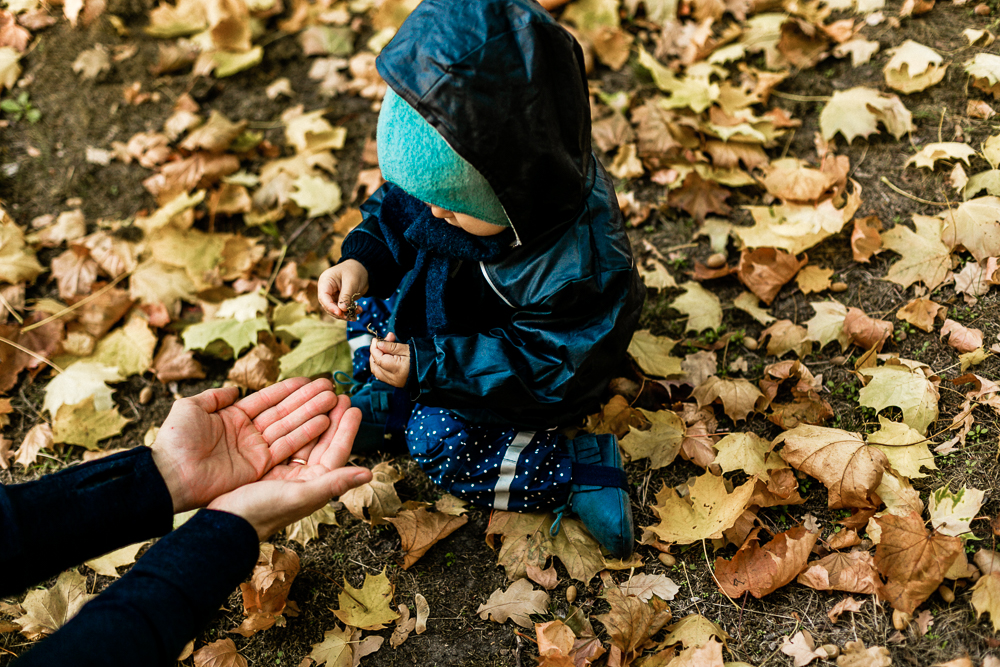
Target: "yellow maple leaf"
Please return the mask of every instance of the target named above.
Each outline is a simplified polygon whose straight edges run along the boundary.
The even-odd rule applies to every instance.
[[[689,495],[682,499],[673,488],[665,487],[656,495],[656,504],[651,507],[660,519],[660,524],[648,527],[663,542],[675,544],[689,544],[705,539],[718,539],[722,537],[722,532],[731,528],[743,513],[752,495],[756,479],[751,479],[730,493],[726,491],[725,483],[722,477],[706,473],[696,478],[693,484],[689,485]]]
[[[384,571],[377,575],[366,574],[363,586],[359,589],[354,588],[345,580],[342,592],[339,595],[339,608],[333,612],[342,623],[364,630],[379,630],[385,628],[387,624],[399,618],[399,614],[391,608],[391,603],[395,588]]]

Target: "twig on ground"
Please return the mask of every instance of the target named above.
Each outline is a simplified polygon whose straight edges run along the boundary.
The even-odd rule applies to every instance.
[[[23,325],[23,319],[16,311],[4,296],[0,292],[0,303],[13,317],[17,321],[19,325]]]
[[[929,205],[942,206],[951,206],[951,202],[937,202],[923,199],[909,193],[896,186],[883,176],[880,180],[898,194],[899,194],[917,202]]]
[[[8,345],[32,357],[41,362],[46,364],[61,374],[65,371],[60,367],[39,354],[16,343],[4,337],[0,336],[0,342]]]
[[[120,275],[107,285],[82,300],[47,318],[23,328],[20,333],[25,333],[42,326],[52,321],[59,319],[81,307],[94,300],[113,287],[122,280],[131,275],[134,271],[129,271]]]
[[[785,93],[780,91],[771,91],[771,95],[784,99],[795,101],[808,102],[826,102],[830,100],[831,96],[806,96],[789,93]]]

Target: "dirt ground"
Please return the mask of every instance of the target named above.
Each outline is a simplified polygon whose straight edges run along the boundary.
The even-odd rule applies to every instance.
[[[346,147],[338,153],[339,182],[345,194],[354,191],[364,141],[373,134],[376,117],[367,100],[349,96],[322,98],[307,74],[309,63],[294,38],[282,37],[266,46],[263,64],[220,82],[186,75],[151,77],[147,70],[157,59],[158,42],[141,33],[151,0],[110,0],[108,12],[122,17],[132,34],[122,38],[105,19],[75,30],[64,21],[38,35],[36,49],[25,60],[31,103],[42,112],[38,124],[18,122],[0,130],[0,197],[19,224],[80,205],[88,220],[129,217],[156,204],[140,183],[149,173],[137,165],[95,166],[84,161],[86,146],[105,148],[140,131],[160,128],[177,96],[187,91],[201,104],[249,124],[277,144],[283,143],[278,118],[288,102],[268,100],[263,88],[277,77],[288,77],[304,109],[326,108],[329,121],[348,130]],[[363,665],[530,666],[537,649],[511,625],[481,620],[474,610],[507,581],[484,537],[489,513],[473,509],[468,524],[437,545],[409,570],[400,569],[400,539],[392,527],[371,527],[341,511],[341,527],[320,527],[320,538],[306,546],[274,539],[300,553],[303,568],[289,595],[303,611],[298,618],[247,639],[226,633],[243,619],[240,597],[235,592],[198,644],[229,636],[252,665],[296,665],[333,625],[339,582],[360,586],[365,576],[386,570],[396,586],[395,602],[412,606],[415,593],[425,595],[432,610],[427,632],[394,649],[387,645],[363,659]],[[796,156],[814,155],[813,140],[823,96],[857,85],[879,86],[887,49],[911,38],[941,51],[952,64],[943,83],[904,98],[918,129],[898,143],[883,133],[837,149],[850,157],[852,176],[864,188],[860,215],[877,215],[888,227],[908,220],[913,213],[936,214],[940,209],[897,194],[879,179],[883,177],[923,200],[944,201],[951,196],[940,175],[902,167],[905,159],[926,142],[951,140],[958,126],[972,147],[997,131],[995,123],[965,117],[967,92],[961,62],[972,54],[959,35],[966,27],[996,27],[996,20],[941,2],[930,14],[904,20],[901,28],[879,27],[866,32],[883,47],[869,64],[853,69],[848,60],[828,60],[783,82],[771,102],[803,121],[783,151]],[[936,594],[921,607],[935,614],[931,631],[920,637],[913,626],[894,642],[890,608],[870,600],[847,622],[832,624],[825,613],[841,596],[821,593],[793,583],[760,600],[748,597],[731,602],[716,587],[707,561],[732,556],[733,546],[714,554],[697,544],[676,550],[677,565],[666,568],[649,548],[639,547],[646,573],[665,573],[682,588],[670,605],[675,618],[697,612],[718,622],[730,635],[728,658],[756,665],[792,663],[779,649],[782,637],[806,627],[819,644],[856,641],[889,647],[895,664],[926,665],[968,655],[977,663],[1000,645],[987,620],[977,621],[967,588],[959,588],[951,605]],[[886,320],[911,298],[903,289],[882,279],[894,256],[886,252],[865,266],[851,261],[848,230],[808,251],[811,261],[830,267],[851,287],[838,298]],[[992,491],[1000,475],[997,453],[998,426],[992,413],[976,411],[976,422],[988,429],[959,454],[937,458],[938,472],[913,484],[922,494],[947,483],[954,489],[964,483],[989,491],[982,517],[1000,514],[1000,498]],[[111,447],[138,445],[147,429],[163,420],[173,399],[170,391],[148,375],[119,385],[115,396],[122,414],[134,420]],[[871,432],[875,415],[857,406],[857,380],[847,371],[853,364],[835,365],[836,345],[805,359],[813,374],[823,373],[838,428]],[[940,428],[949,423],[963,396],[946,381],[959,375],[956,355],[934,335],[915,330],[890,342],[886,350],[930,364],[943,377]],[[643,461],[628,468],[637,527],[658,522],[649,507],[657,490],[701,473],[695,465],[679,460],[667,468],[649,471]],[[662,210],[633,233],[636,249],[644,238],[663,251],[690,242],[696,224],[677,210]],[[982,329],[988,342],[1000,334],[1000,306],[994,292],[970,308],[946,285],[932,296],[949,307],[951,317]],[[70,68],[79,53],[95,44],[138,44],[138,53],[95,81],[82,83]],[[837,517],[826,507],[826,489],[803,481],[805,505],[761,510],[761,519],[776,531],[799,522],[809,513],[827,525]],[[23,381],[10,395],[17,410],[6,434],[16,442],[40,419],[41,385]],[[677,294],[650,292],[641,325],[656,334],[684,338],[683,324],[666,304]],[[567,614],[566,589],[572,583],[581,588],[577,604],[590,616],[606,612],[597,577],[586,587],[565,577],[552,595],[551,619]],[[394,458],[405,475],[397,487],[402,500],[436,500],[440,494],[407,456]],[[786,286],[772,306],[772,314],[801,323],[811,316],[810,297]],[[327,245],[330,217],[318,218],[289,250],[290,260]],[[60,468],[80,457],[71,451],[25,470],[0,471],[0,483],[21,482]],[[632,60],[618,75],[599,68],[595,75],[643,95],[652,91]],[[722,331],[758,336],[762,327],[740,310],[727,310]],[[227,367],[206,361],[207,380],[180,383],[179,392],[188,396],[223,381]],[[161,99],[135,107],[122,104],[122,89],[137,80]],[[19,634],[0,634],[0,667],[29,646]],[[711,253],[703,239],[672,267],[677,278]],[[719,355],[746,357],[752,381],[758,378],[765,356],[734,346]],[[779,430],[758,415],[737,428],[773,438]],[[734,277],[710,284],[725,302],[743,290]],[[981,547],[996,548],[987,520],[972,524]],[[731,205],[759,203],[759,189],[736,190]],[[660,201],[657,186],[631,183],[646,201]],[[976,372],[995,379],[1000,363],[990,358]],[[137,395],[147,384],[154,388],[154,402],[141,407]],[[304,221],[290,216],[278,224],[285,236]],[[112,581],[90,573],[89,584],[96,593]],[[749,222],[749,215],[734,206],[733,221]],[[29,299],[56,294],[51,282],[48,293],[34,290]],[[735,427],[722,416],[719,431]],[[45,266],[53,255],[42,252],[39,259]]]

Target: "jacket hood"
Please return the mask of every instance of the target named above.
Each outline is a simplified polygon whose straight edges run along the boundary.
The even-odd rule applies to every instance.
[[[582,52],[576,41],[533,0],[422,0],[377,59],[377,69],[388,85],[432,125],[456,152],[483,174],[499,199],[520,242],[525,244],[579,216],[593,182],[589,100]]]

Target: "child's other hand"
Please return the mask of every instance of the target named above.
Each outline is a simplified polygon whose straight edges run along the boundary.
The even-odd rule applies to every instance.
[[[408,376],[410,365],[410,350],[408,345],[397,342],[394,334],[390,332],[385,339],[371,341],[371,352],[370,367],[373,374],[376,378],[392,386],[400,388],[405,386]]]
[[[321,274],[318,284],[318,297],[321,305],[335,318],[343,320],[356,319],[356,313],[361,311],[360,307],[355,307],[354,316],[349,316],[349,308],[355,294],[365,294],[368,290],[368,272],[360,262],[349,259],[328,269]]]

